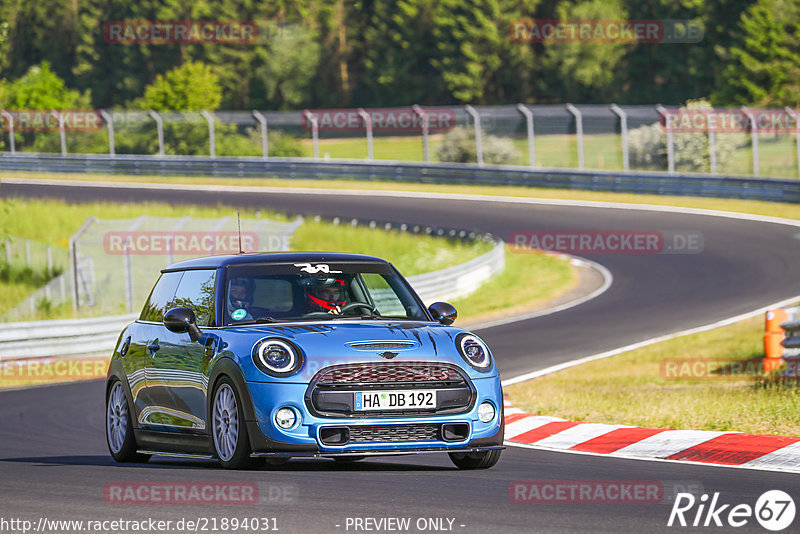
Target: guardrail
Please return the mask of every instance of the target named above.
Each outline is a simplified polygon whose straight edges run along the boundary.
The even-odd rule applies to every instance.
[[[108,317],[44,321],[32,321],[0,324],[0,362],[34,358],[84,356],[109,356],[123,328],[137,318],[139,314],[127,314]],[[336,224],[360,225],[376,228],[458,239],[471,240],[481,239],[493,243],[492,250],[462,264],[431,272],[408,277],[408,281],[427,305],[437,300],[455,299],[471,293],[490,277],[502,271],[505,265],[505,245],[503,241],[489,235],[457,229],[353,219],[342,220],[338,217],[327,219]]]
[[[800,360],[800,307],[797,307],[788,309],[789,320],[781,324],[781,328],[785,331],[785,336],[781,343],[785,350],[782,355],[783,360]]]
[[[32,321],[0,324],[0,362],[31,358],[41,358],[55,356],[84,356],[109,355],[123,328],[136,318],[138,314],[127,314],[114,316],[82,319]]]
[[[785,202],[800,202],[800,181],[741,177],[711,176],[704,174],[673,174],[666,172],[576,170],[568,169],[535,169],[517,166],[440,163],[416,163],[389,161],[315,160],[296,158],[219,157],[193,156],[94,155],[4,154],[0,159],[0,171],[30,171],[89,174],[93,173],[141,175],[243,177],[274,177],[294,179],[351,179],[446,184],[503,185],[646,194],[733,198]]]

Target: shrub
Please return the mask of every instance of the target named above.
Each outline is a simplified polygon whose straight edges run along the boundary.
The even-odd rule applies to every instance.
[[[668,169],[668,154],[666,133],[660,123],[655,123],[630,130],[628,136],[630,165],[634,168],[664,170]],[[710,171],[709,139],[707,133],[673,133],[675,168],[693,171]],[[737,146],[734,136],[726,134],[717,134],[715,142],[716,156],[718,165],[730,158]],[[701,100],[688,102],[684,109],[711,107],[706,101]]]
[[[438,159],[443,162],[460,162],[464,163],[477,161],[477,152],[473,128],[456,127],[445,135],[444,139],[438,150]],[[512,140],[491,135],[483,135],[482,140],[484,161],[488,163],[501,164],[512,164],[518,162],[520,155]]]

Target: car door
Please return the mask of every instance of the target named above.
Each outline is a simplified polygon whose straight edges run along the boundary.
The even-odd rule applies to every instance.
[[[205,348],[204,344],[205,336],[199,341],[191,341],[187,333],[178,334],[170,331],[162,324],[153,326],[153,331],[146,347],[152,356],[152,368],[147,371],[147,390],[152,406],[144,421],[153,429],[180,432],[204,430],[206,426],[206,401],[208,378],[204,371]],[[215,306],[215,269],[185,270],[168,308],[181,306],[188,307],[194,311],[198,325],[201,329],[213,323]]]
[[[163,326],[163,317],[174,297],[175,292],[182,276],[182,272],[163,273],[156,283],[147,300],[138,320],[130,326],[122,343],[127,346],[122,362],[125,369],[134,404],[134,413],[140,425],[151,410],[154,402],[150,396],[147,386],[147,375],[153,368],[153,358],[152,343],[160,334],[159,325]]]

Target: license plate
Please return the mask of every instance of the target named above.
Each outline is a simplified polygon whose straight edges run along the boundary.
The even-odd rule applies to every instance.
[[[358,411],[381,410],[401,410],[432,409],[436,408],[436,390],[384,390],[382,391],[360,391],[354,393],[354,409]]]

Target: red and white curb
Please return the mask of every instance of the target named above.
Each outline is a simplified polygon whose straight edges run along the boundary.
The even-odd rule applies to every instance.
[[[505,440],[511,444],[522,444],[539,448],[581,453],[609,455],[613,457],[666,460],[792,472],[800,472],[800,437],[749,434],[738,432],[656,429],[628,426],[575,422],[553,417],[531,415],[513,406],[506,398],[504,402],[505,424]]]

